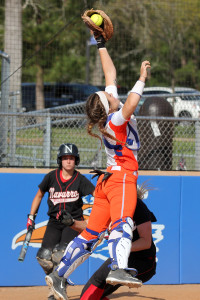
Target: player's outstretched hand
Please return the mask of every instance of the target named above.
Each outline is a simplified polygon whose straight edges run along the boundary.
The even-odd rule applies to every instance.
[[[146,79],[148,75],[147,70],[147,69],[151,68],[150,62],[146,60],[142,62],[140,72],[140,77],[144,77]]]

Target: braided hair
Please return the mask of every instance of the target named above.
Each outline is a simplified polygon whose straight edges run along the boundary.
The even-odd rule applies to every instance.
[[[88,122],[87,129],[88,134],[94,137],[99,139],[101,142],[101,146],[102,144],[102,138],[98,135],[92,132],[92,128],[96,125],[98,125],[98,128],[102,135],[122,144],[124,142],[122,142],[112,135],[108,133],[104,127],[107,119],[107,115],[104,107],[100,99],[98,94],[94,93],[88,97],[86,104],[86,113],[88,118]]]

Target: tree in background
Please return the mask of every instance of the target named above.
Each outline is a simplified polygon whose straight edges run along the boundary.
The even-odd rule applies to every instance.
[[[194,6],[191,6],[191,2],[183,0],[170,0],[166,2],[151,2],[151,5],[147,4],[150,2],[145,1],[148,9],[147,22],[148,33],[149,37],[148,50],[152,61],[153,59],[153,64],[152,73],[155,73],[154,85],[161,84],[172,86],[172,88],[179,83],[186,84],[179,78],[177,78],[176,70],[184,67],[187,63],[187,61],[191,54],[186,56],[188,44],[188,34],[193,31],[193,20],[196,13]]]
[[[37,1],[34,0],[30,2],[28,0],[23,7],[23,46],[24,58],[33,56],[24,67],[23,70],[23,81],[36,81],[36,97],[37,109],[41,109],[44,108],[44,99],[43,86],[44,82],[67,82],[74,81],[82,77],[83,77],[85,62],[85,44],[83,47],[82,38],[85,34],[85,30],[80,26],[81,22],[80,16],[82,12],[83,5],[74,1],[41,0]]]
[[[118,80],[121,85],[127,83],[130,89],[138,75],[137,71],[141,60],[147,59],[151,61],[151,85],[169,86],[182,85],[200,88],[199,71],[199,41],[200,13],[200,5],[198,0],[189,1],[185,0],[153,1],[149,0],[135,0],[133,3],[127,0],[118,0],[114,1],[110,0],[108,4],[106,1],[99,1],[101,7],[110,15],[114,25],[114,34],[111,48],[110,50],[114,59],[118,72]]]
[[[200,12],[198,0],[170,0],[166,1],[136,0],[132,2],[128,0],[86,0],[82,1],[64,0],[22,0],[7,0],[5,4],[7,18],[5,24],[12,24],[9,22],[16,22],[10,33],[11,28],[5,27],[4,42],[7,50],[10,46],[9,52],[13,52],[12,59],[14,66],[11,73],[17,71],[11,78],[14,84],[11,91],[19,89],[22,75],[22,82],[36,82],[37,88],[37,109],[44,108],[43,82],[84,82],[86,71],[86,40],[90,37],[81,19],[81,15],[86,8],[103,9],[112,19],[114,26],[114,35],[111,43],[106,43],[114,60],[118,73],[118,82],[121,86],[126,85],[130,89],[138,76],[138,69],[142,60],[147,59],[151,60],[151,80],[146,84],[170,86],[182,85],[200,88],[199,54],[200,38],[198,33],[200,28]],[[105,83],[101,72],[96,72],[99,65],[96,47],[92,47],[89,64],[91,73],[90,83],[97,73],[99,83]],[[20,24],[20,7],[22,3],[22,28]],[[23,40],[23,49],[20,48],[21,32]],[[1,1],[0,13],[4,8],[4,1]],[[14,13],[16,5],[18,10],[17,14]],[[15,45],[12,44],[15,39]]]
[[[22,20],[21,22],[22,15],[22,11],[21,0],[5,0],[5,23],[4,46],[4,52],[8,54],[10,58],[10,74],[14,74],[7,80],[10,80],[10,91],[15,92],[20,91],[21,87],[21,69],[20,67],[22,63]],[[17,97],[17,108],[21,108],[21,97]]]
[[[191,1],[184,1],[184,4],[187,21],[182,24],[182,27],[187,29],[183,39],[182,44],[181,62],[179,66],[175,71],[175,75],[176,81],[178,85],[183,85],[187,82],[190,86],[200,90],[200,71],[199,67],[200,63],[200,58],[199,54],[200,48],[200,38],[199,34],[200,26],[200,2],[197,0]]]

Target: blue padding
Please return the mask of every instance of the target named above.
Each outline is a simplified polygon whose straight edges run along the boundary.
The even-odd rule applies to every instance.
[[[200,193],[199,189],[200,185],[200,179],[198,176],[184,177],[184,175],[181,179],[181,204],[180,209],[181,213],[180,222],[180,284],[198,284],[200,281],[200,266],[199,262],[200,246]]]
[[[156,244],[157,252],[157,266],[156,275],[146,284],[176,284],[185,283],[200,284],[200,278],[199,274],[200,266],[200,262],[199,258],[200,248],[199,230],[200,226],[200,220],[199,216],[200,208],[199,194],[200,176],[163,176],[159,175],[151,176],[140,175],[138,179],[138,185],[148,179],[151,186],[155,187],[155,190],[150,191],[144,201],[157,218],[157,222],[152,224],[153,239]],[[30,244],[27,253],[26,257],[23,263],[18,261],[18,257],[21,249],[21,245],[17,238],[20,238],[26,230],[27,215],[30,210],[32,201],[38,189],[38,185],[42,180],[45,174],[9,173],[0,173],[1,191],[1,206],[2,214],[0,220],[1,257],[2,257],[1,263],[0,286],[37,286],[46,285],[43,271],[36,259],[36,253],[42,244]],[[96,270],[109,256],[107,245],[107,241],[104,240],[96,249],[94,253],[81,265],[73,273],[70,277],[77,284],[85,284],[89,278]],[[36,224],[43,223],[48,220],[47,211],[47,194],[42,201],[36,220]],[[92,196],[83,197],[83,202],[87,205],[91,204],[93,200]],[[92,174],[84,175],[96,185],[96,178],[91,180]],[[12,265],[12,277],[8,266],[8,260],[11,267]],[[9,192],[11,183],[14,194]],[[87,208],[88,212],[92,209]]]
[[[64,266],[58,270],[58,275],[60,276],[64,276],[64,275],[72,264],[78,259],[81,257],[82,257],[87,254],[89,255],[91,252],[86,249],[84,249],[84,247],[83,243],[87,243],[88,242],[78,237],[75,237],[68,250],[61,260],[64,264]],[[72,258],[71,258],[73,254],[75,249],[79,249],[80,251]]]

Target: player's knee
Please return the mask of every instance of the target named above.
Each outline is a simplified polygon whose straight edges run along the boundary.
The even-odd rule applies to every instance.
[[[132,231],[134,226],[133,220],[129,217],[126,217],[124,221],[119,223],[111,232],[110,237],[109,235],[109,240],[113,240],[118,239],[123,237],[125,238],[132,239],[132,235],[133,235]]]
[[[44,271],[47,275],[52,272],[53,268],[52,255],[52,251],[48,249],[41,247],[38,251],[36,257],[38,262],[43,269]]]

